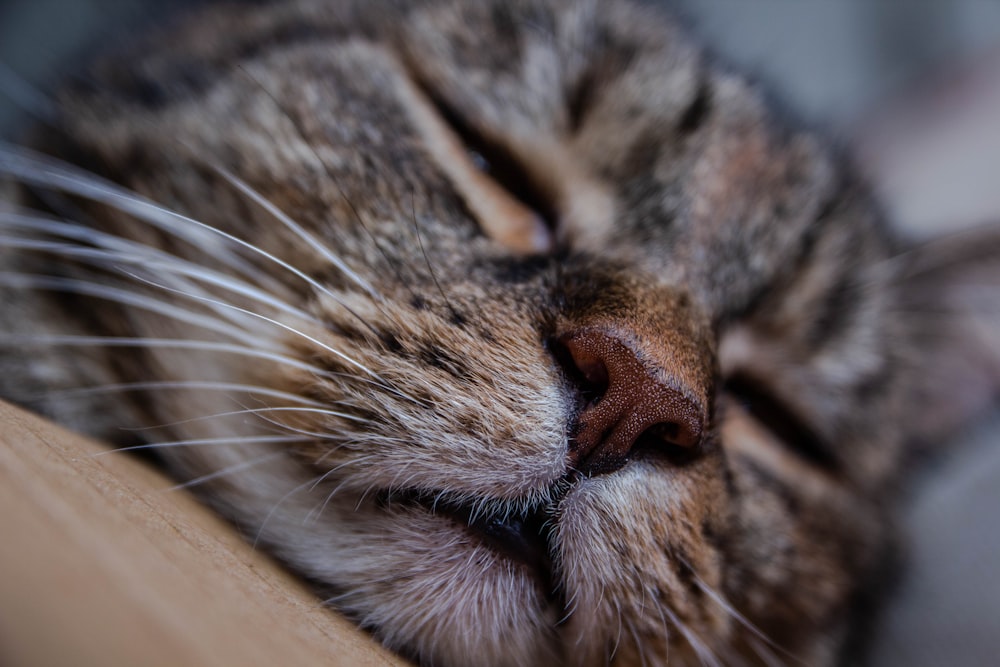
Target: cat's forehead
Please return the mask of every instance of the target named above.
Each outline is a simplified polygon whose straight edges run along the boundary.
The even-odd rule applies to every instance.
[[[637,270],[647,269],[667,283],[685,284],[714,301],[743,301],[783,265],[796,261],[810,232],[809,227],[837,197],[837,170],[813,136],[789,129],[772,119],[758,91],[742,79],[713,65],[670,20],[648,8],[626,3],[444,3],[419,12],[395,33],[396,45],[411,75],[477,131],[504,145],[533,179],[541,181],[556,205],[560,236],[574,249],[617,257]]]
[[[421,223],[425,240],[457,267],[503,251],[470,241],[481,222],[467,192],[454,193],[454,179],[415,118],[412,90],[437,114],[500,151],[518,178],[541,192],[555,235],[564,250],[604,258],[652,280],[693,291],[714,311],[737,309],[803,254],[825,209],[833,208],[839,196],[838,172],[810,134],[787,129],[771,118],[758,92],[741,79],[713,66],[668,18],[630,2],[478,2],[305,4],[313,9],[305,13],[268,6],[242,14],[228,43],[203,37],[231,14],[206,13],[172,31],[137,58],[114,62],[94,103],[72,109],[81,132],[112,153],[196,153],[196,159],[226,163],[265,194],[316,227],[361,216],[368,224],[356,249],[368,266],[379,265],[385,253],[370,250],[369,232],[413,236],[410,223]],[[390,252],[415,254],[416,237]],[[89,111],[90,131],[78,123]],[[353,251],[340,232],[344,253]]]

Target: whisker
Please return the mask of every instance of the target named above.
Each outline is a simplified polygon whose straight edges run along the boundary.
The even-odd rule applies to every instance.
[[[180,223],[210,232],[257,253],[285,269],[322,293],[326,294],[340,304],[339,299],[328,289],[296,268],[262,249],[219,229],[161,207],[110,183],[88,174],[81,174],[63,163],[25,154],[26,152],[12,149],[0,141],[0,172],[5,172],[41,186],[59,187],[78,195],[110,205],[149,223],[173,235],[188,239],[176,229]],[[312,339],[332,353],[384,383],[384,379],[362,365],[339,352]],[[385,384],[386,390],[393,390],[406,400],[416,400]],[[367,321],[358,317],[367,328],[372,327]],[[271,320],[280,327],[288,326]]]
[[[614,644],[607,658],[606,663],[611,664],[612,660],[617,653],[621,644],[624,620],[623,612],[621,606],[617,600],[613,598],[609,601],[613,604],[617,613],[618,621],[618,628]],[[601,599],[598,604],[598,609],[603,602],[606,590],[606,585],[602,583]]]
[[[345,439],[342,435],[336,434],[329,434],[325,435],[317,435],[316,438],[323,441],[331,441],[337,443],[336,446],[331,448],[321,456],[315,460],[315,464],[321,464],[331,455],[345,448],[356,450],[360,449],[367,445],[382,445],[390,443],[402,445],[409,444],[410,441],[402,438],[398,438],[376,434],[355,434],[353,437]]]
[[[283,329],[312,343],[363,371],[370,376],[380,381],[385,382],[379,375],[344,353],[291,326],[269,317],[216,299],[185,293],[165,285],[141,277],[137,275],[132,275],[135,279],[152,286],[193,299],[248,315]]]
[[[977,246],[977,251],[983,253],[978,257],[995,260],[997,250],[1000,245],[1000,234],[997,234],[995,225],[980,225],[948,232],[929,240],[920,243],[888,257],[871,266],[868,270],[878,275],[890,275],[893,281],[900,281],[914,278],[930,271],[938,270],[969,261],[970,240],[982,241]],[[923,262],[909,262],[913,259],[923,259]],[[898,269],[905,268],[905,272]]]
[[[345,478],[330,491],[322,502],[322,504],[318,511],[314,505],[303,520],[303,525],[307,524],[315,512],[316,520],[318,520],[329,501],[341,491],[349,480]],[[327,477],[325,473],[323,477]]]
[[[750,632],[754,637],[800,664],[805,664],[799,658],[775,642],[743,615],[719,593],[705,582],[695,573],[693,578],[697,586],[728,614]],[[678,557],[687,566],[690,571],[695,572],[689,563]]]
[[[0,272],[0,286],[22,289],[48,290],[89,296],[149,311],[238,340],[249,345],[260,345],[265,339],[248,334],[215,318],[197,313],[151,297],[147,295],[97,282],[47,275]]]
[[[356,512],[360,511],[361,505],[363,504],[372,488],[371,485],[363,490],[355,506],[354,511]],[[368,459],[370,457],[362,457],[364,458],[354,460],[357,462],[362,462]]]
[[[718,658],[704,641],[668,607],[661,607],[663,612],[667,615],[674,626],[683,636],[694,651],[701,665],[707,665],[711,667],[722,667]]]
[[[663,627],[662,637],[665,647],[669,654],[671,633],[670,627],[662,606],[654,604],[653,607],[659,617],[662,629]],[[644,606],[647,587],[643,586],[641,590],[643,594],[643,609]]]
[[[327,378],[348,380],[353,383],[357,383],[366,384],[391,393],[404,401],[426,407],[430,405],[427,401],[407,394],[393,386],[388,385],[372,378],[349,374],[341,371],[324,371],[322,377]],[[348,404],[343,401],[336,401],[341,404]]]
[[[264,396],[299,403],[319,410],[324,404],[292,393],[255,385],[216,381],[196,380],[184,380],[182,381],[159,381],[112,383],[97,386],[73,388],[48,392],[43,396],[59,400],[113,393],[135,391],[179,390],[183,391],[198,390],[206,390]]]
[[[305,442],[310,439],[298,436],[264,435],[260,436],[232,436],[212,438],[200,438],[146,443],[107,450],[92,454],[97,457],[124,451],[136,451],[167,448],[208,446],[221,445],[275,444],[297,442]]]
[[[128,347],[158,349],[178,349],[226,353],[271,361],[319,375],[325,373],[322,369],[288,356],[229,343],[199,340],[77,335],[70,334],[66,335],[30,335],[13,334],[0,336],[0,345],[33,347],[42,346],[109,347]]]
[[[152,426],[125,428],[121,430],[136,432],[166,428],[215,419],[243,415],[250,415],[259,416],[270,423],[287,428],[291,428],[277,421],[264,418],[261,413],[281,412],[308,413],[335,417],[362,423],[370,423],[370,420],[350,414],[322,408],[289,406],[282,406],[278,407],[269,407],[247,408],[200,416]]]
[[[277,427],[283,431],[306,436],[314,440],[330,440],[336,437],[329,433],[325,433],[313,431],[283,423],[275,419],[271,419],[261,414],[256,414],[261,420],[269,424]],[[359,421],[368,421],[359,419]]]
[[[186,481],[169,487],[166,491],[174,492],[184,489],[188,489],[193,487],[218,478],[248,469],[266,462],[286,456],[286,452],[280,451],[268,453],[268,454],[241,462]]]
[[[343,261],[304,230],[288,216],[245,183],[221,167],[213,165],[213,168],[244,194],[251,198],[254,202],[261,206],[309,244],[318,250],[322,256],[333,262],[339,270],[350,278],[371,296],[375,303],[381,302],[381,297],[369,284],[354,273]],[[315,282],[316,286],[375,335],[379,337],[379,331],[373,327],[370,323],[331,291]]]
[[[309,488],[315,488],[315,484],[322,480],[325,474],[321,474],[306,481],[294,487],[286,493],[277,501],[264,518],[257,530],[256,534],[252,543],[252,548],[256,550],[263,535],[267,525],[273,516],[285,501],[295,494]]]
[[[56,187],[72,193],[113,207],[151,224],[172,235],[191,241],[177,229],[178,223],[214,234],[254,253],[279,266],[344,307],[364,325],[370,328],[370,324],[351,310],[329,289],[297,268],[256,245],[210,225],[167,209],[114,184],[89,174],[78,172],[62,162],[26,156],[23,150],[12,149],[8,144],[0,142],[0,171],[40,187]]]
[[[310,490],[314,489],[323,481],[333,474],[350,465],[361,463],[375,457],[367,456],[356,459],[350,459],[341,463],[323,474],[313,485]],[[346,480],[328,494],[318,509],[314,508],[309,512],[303,520],[303,524],[308,523],[315,512],[315,519],[312,520],[317,522],[330,501],[334,496],[342,487]],[[365,495],[361,495],[362,502]]]
[[[455,309],[446,295],[439,282],[426,252],[422,239],[420,228],[415,208],[414,195],[411,189],[410,196],[411,216],[420,250],[433,282],[442,298],[452,317],[456,322],[465,320]]]
[[[73,245],[20,237],[1,237],[0,244],[26,249],[32,249],[92,260],[94,264],[104,265],[114,263],[136,264],[160,272],[167,272],[188,277],[204,283],[217,286],[307,321],[316,322],[313,316],[238,278],[212,270],[151,246],[129,240],[74,223],[53,220],[42,217],[0,211],[0,227],[10,227],[39,232],[92,244],[104,249]]]
[[[631,635],[640,660],[640,667],[646,667],[647,663],[645,644],[641,639],[635,624],[631,619],[625,619],[625,623],[627,627],[629,635]]]
[[[359,276],[338,256],[327,247],[306,231],[288,215],[241,179],[223,167],[219,166],[213,166],[217,173],[267,211],[274,217],[340,270],[345,275],[366,292],[375,300],[380,300],[381,296],[370,284]]]
[[[784,667],[784,664],[767,645],[756,637],[750,637],[748,640],[751,646],[760,659],[769,667]]]
[[[363,218],[354,203],[346,194],[339,180],[319,154],[313,142],[306,140],[304,129],[299,121],[290,113],[273,93],[256,77],[245,67],[240,64],[239,68],[264,94],[268,96],[277,109],[289,122],[304,144],[311,152],[329,180],[337,190],[341,198],[346,204],[355,220],[368,236],[376,249],[393,271],[397,280],[397,284],[405,286],[412,296],[416,296],[409,286],[409,282],[403,279],[398,266],[385,251],[374,234],[365,223]]]
[[[264,251],[223,231],[157,204],[112,182],[66,163],[19,146],[0,141],[0,172],[26,183],[42,188],[58,189],[117,209],[175,238],[180,239],[249,276],[260,276],[261,272],[233,253],[232,249],[220,244],[225,239],[259,253]]]

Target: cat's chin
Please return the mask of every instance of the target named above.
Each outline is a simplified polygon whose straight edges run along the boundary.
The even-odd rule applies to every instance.
[[[527,572],[547,591],[550,597],[554,597],[549,535],[552,510],[550,505],[537,505],[518,510],[487,501],[469,501],[442,493],[411,491],[384,494],[378,499],[382,505],[401,504],[420,508],[436,516],[449,519],[467,532],[473,538],[500,556],[525,567]]]
[[[357,590],[355,616],[387,645],[425,665],[489,665],[564,664],[557,627],[565,611],[553,584],[543,511],[499,514],[487,511],[488,504],[463,504],[439,495],[414,492],[396,492],[376,500],[383,521],[367,523],[366,530],[379,525],[386,531],[377,539],[383,549],[392,542],[390,553],[380,550],[369,563],[368,582]]]

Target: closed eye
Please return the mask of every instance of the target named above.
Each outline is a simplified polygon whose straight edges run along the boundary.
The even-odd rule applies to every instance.
[[[404,106],[408,109],[430,152],[475,216],[484,233],[518,254],[537,254],[549,252],[554,248],[554,232],[557,213],[553,197],[542,189],[511,151],[477,131],[439,97],[412,82],[401,90]]]
[[[429,97],[443,119],[462,141],[474,165],[484,174],[493,180],[512,197],[533,211],[549,229],[554,229],[556,225],[557,215],[552,196],[545,192],[516,157],[502,145],[486,137],[474,129],[440,99]]]
[[[747,374],[736,374],[726,380],[723,387],[724,394],[737,403],[756,421],[792,452],[808,462],[829,471],[837,471],[840,465],[829,443],[813,428],[774,394],[764,383]]]

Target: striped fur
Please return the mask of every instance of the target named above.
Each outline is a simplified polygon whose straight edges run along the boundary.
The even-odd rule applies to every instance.
[[[995,388],[997,324],[956,296],[971,277],[997,284],[998,234],[911,251],[886,227],[864,185],[810,133],[775,122],[757,89],[706,60],[676,25],[648,8],[623,1],[349,2],[298,1],[208,8],[101,61],[59,94],[60,120],[32,141],[49,158],[16,146],[0,149],[0,170],[9,185],[2,216],[0,393],[120,445],[152,449],[172,472],[384,643],[426,665],[600,665],[836,664],[857,646],[859,619],[880,592],[891,537],[891,501],[911,444],[936,440],[989,400]],[[566,329],[595,320],[625,326],[666,361],[693,369],[684,381],[708,395],[713,421],[697,455],[682,462],[640,449],[621,471],[587,478],[567,466],[568,431],[579,407],[571,380],[552,352],[553,341]],[[544,566],[532,566],[497,550],[475,529],[484,519],[507,525],[529,515],[544,520]],[[484,180],[472,158],[491,161]]]

